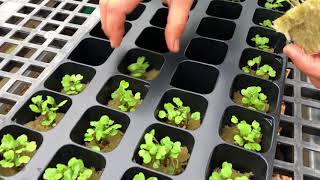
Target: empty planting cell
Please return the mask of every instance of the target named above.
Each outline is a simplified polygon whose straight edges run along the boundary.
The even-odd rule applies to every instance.
[[[44,1],[42,0],[30,0],[29,3],[34,4],[40,4]]]
[[[8,43],[10,42],[7,42],[3,43],[0,47],[0,52],[3,53],[10,54],[16,49],[17,45],[18,44]]]
[[[99,0],[89,0],[88,3],[95,4],[99,4]]]
[[[23,96],[28,89],[30,88],[31,84],[32,83],[29,83],[17,80],[17,81],[12,84],[12,86],[6,91],[8,92],[16,95]]]
[[[24,31],[17,31],[9,38],[22,41],[23,40],[29,35],[29,33]]]
[[[303,175],[303,180],[320,180],[318,177],[316,177],[308,175]]]
[[[286,162],[291,163],[295,162],[294,161],[294,147],[291,145],[278,142],[277,145],[276,150],[275,159]]]
[[[146,6],[142,4],[140,4],[128,15],[127,15],[126,19],[129,21],[133,21],[139,18],[143,12],[145,10]]]
[[[101,24],[101,22],[100,22],[90,31],[90,35],[98,38],[107,39],[107,40],[109,39],[105,34],[102,29]],[[129,30],[130,30],[132,26],[129,22],[125,22],[124,26],[125,28],[124,36],[126,35]]]
[[[62,1],[50,0],[44,5],[51,8],[56,8],[58,5],[59,7],[59,5],[61,2]]]
[[[28,47],[24,47],[15,55],[21,57],[28,58],[32,57],[32,56],[37,50],[34,48]]]
[[[318,171],[320,171],[320,164],[318,163],[320,160],[320,152],[318,151],[305,148],[303,148],[303,164],[304,166],[312,169]]]
[[[55,14],[52,18],[54,20],[60,21],[64,21],[69,15],[64,13],[59,13]]]
[[[36,59],[36,61],[40,61],[42,62],[49,63],[55,58],[57,54],[53,52],[44,50],[44,51],[41,52]]]
[[[286,79],[294,79],[294,70],[291,68],[286,68]]]
[[[293,97],[294,93],[294,90],[293,85],[287,84],[285,84],[284,91],[284,95],[287,96]]]
[[[320,129],[308,126],[303,126],[302,129],[302,137],[303,141],[304,141],[308,142],[312,144],[316,144],[320,145]]]
[[[291,138],[294,138],[294,128],[293,124],[285,121],[280,121],[279,129],[278,131],[280,136]]]
[[[72,52],[69,57],[69,59],[70,59],[77,62],[86,64],[94,66],[98,66],[102,64],[106,61],[113,51],[111,47],[109,42],[96,39],[92,38],[87,38],[83,40],[82,40],[78,45]]]
[[[261,23],[266,20],[270,20],[272,22],[283,15],[282,13],[277,12],[264,9],[258,8],[260,9],[256,9],[255,14],[254,12],[253,22],[257,25],[261,26]]]
[[[94,7],[86,6],[84,6],[84,8],[83,6],[79,12],[85,14],[92,14],[95,9]]]
[[[5,77],[0,76],[0,90],[10,79],[11,78]]]
[[[39,77],[42,72],[43,72],[44,68],[39,66],[31,65],[21,74],[24,76],[32,78],[36,78]]]
[[[265,50],[264,51],[271,53],[282,53],[282,51],[284,47],[286,44],[286,40],[285,36],[272,30],[264,28],[258,27],[251,27],[248,34],[247,39],[247,43],[251,46],[260,49],[262,49],[258,47],[253,39],[254,38],[258,35],[261,37],[265,37],[269,39],[269,42],[264,45],[267,45],[269,48]]]
[[[261,57],[261,60],[260,67],[264,65],[268,65],[272,67],[276,72],[276,76],[274,77],[269,77],[270,80],[278,80],[280,77],[282,73],[282,71],[283,59],[279,56],[273,54],[267,53],[263,51],[250,48],[243,50],[240,60],[239,67],[241,69],[246,66],[248,65],[248,61],[258,57]],[[255,66],[254,70],[256,71],[257,69]]]
[[[167,8],[162,8],[158,9],[152,18],[150,22],[150,24],[151,24],[158,27],[165,28],[166,24],[167,24],[168,10]]]
[[[15,16],[11,16],[7,21],[6,19],[6,23],[13,24],[17,25],[18,24],[23,20],[23,17]]]
[[[72,36],[76,33],[77,29],[75,28],[68,27],[64,27],[60,33],[61,34],[69,36]]]
[[[86,18],[84,17],[78,16],[74,16],[70,21],[70,23],[74,24],[81,25],[86,21]]]
[[[79,74],[83,76],[83,78],[80,82],[86,86],[88,86],[90,82],[94,76],[96,72],[95,71],[93,68],[77,64],[73,63],[65,63],[61,65],[52,73],[54,74],[50,75],[48,79],[44,82],[45,87],[51,90],[59,92],[62,92],[63,88],[62,84],[61,83],[63,77],[68,74],[69,75],[75,74],[75,75]]]
[[[205,63],[215,65],[221,64],[223,62],[228,50],[228,46],[225,43],[218,41],[202,38],[194,38],[196,39],[192,39],[186,50],[185,54],[189,59],[194,60]]]
[[[232,38],[236,27],[236,25],[234,22],[216,18],[207,17],[202,19],[196,33],[202,36],[217,39],[224,40],[228,40]]]
[[[155,132],[154,138],[159,142],[161,142],[159,141],[167,136],[170,137],[171,141],[176,142],[176,141],[180,141],[181,143],[181,147],[185,147],[188,149],[188,153],[192,156],[192,152],[195,140],[191,134],[185,131],[175,128],[160,124],[153,124],[147,128],[143,134],[149,133],[152,130],[156,131]],[[134,156],[133,157],[133,161],[138,164],[142,165],[143,164],[143,160],[138,154],[138,153],[140,149],[140,145],[145,143],[144,134],[140,139],[140,140],[135,150]],[[184,170],[188,165],[186,164]],[[155,169],[155,171],[160,171],[156,169]],[[151,165],[148,167],[152,167]],[[184,162],[187,163],[188,161]]]
[[[2,27],[0,25],[0,37],[3,37],[7,35],[11,30],[10,28]]]
[[[34,29],[38,27],[41,22],[41,21],[36,20],[32,19],[28,20],[23,26],[29,28]]]
[[[124,174],[121,179],[122,180],[132,180],[135,176],[136,175],[140,173],[141,171],[145,176],[145,178],[155,177],[161,180],[171,180],[171,179],[163,175],[158,174],[154,172],[147,170],[143,168],[135,167],[131,167],[133,168],[128,169]]]
[[[290,178],[286,180],[292,180],[294,179],[294,175],[293,171],[291,171],[284,169],[276,167],[274,167],[273,172],[272,178],[273,177],[274,179],[272,180],[279,180],[277,179],[282,180],[288,178]]]
[[[23,66],[23,63],[16,61],[10,60],[12,61],[10,61],[0,70],[8,72],[15,73]]]
[[[212,92],[215,86],[216,82],[218,78],[219,72],[216,68],[209,66],[197,63],[187,61],[181,63],[176,70],[171,80],[171,85],[178,88],[203,94],[208,94]]]
[[[118,140],[118,144],[110,144],[116,142],[108,142],[108,140],[104,141],[106,142],[101,142],[101,144],[106,143],[113,147],[109,147],[107,152],[112,152],[110,151],[115,150],[120,143],[130,123],[130,120],[128,116],[123,113],[99,106],[94,106],[85,111],[76,125],[75,125],[70,134],[71,140],[78,144],[91,148],[89,147],[85,144],[89,142],[84,141],[84,136],[87,131],[87,129],[91,128],[95,128],[89,124],[92,121],[99,121],[102,116],[107,115],[113,122],[114,120],[114,124],[120,124],[122,127],[118,129],[120,131],[118,136],[120,135],[119,139],[114,139],[112,139],[117,141]]]
[[[314,101],[320,102],[320,91],[315,89],[311,89],[303,87],[301,89],[301,97],[304,99]]]
[[[137,46],[154,51],[162,53],[168,52],[164,34],[164,30],[162,29],[157,28],[153,27],[148,27],[144,29],[135,42]]]
[[[302,118],[306,120],[313,121],[320,121],[320,110],[319,108],[306,105],[304,105],[302,104],[301,108]]]
[[[57,48],[58,49],[62,49],[65,45],[67,42],[67,41],[60,39],[55,39],[57,38],[53,39],[49,45],[49,47]]]
[[[230,93],[230,98],[236,103],[240,105],[238,97],[234,96],[243,89],[247,89],[248,87],[255,86],[260,86],[261,88],[261,92],[259,93],[264,93],[267,97],[267,102],[269,105],[269,110],[266,112],[273,112],[276,110],[278,101],[280,100],[278,98],[279,94],[279,90],[277,86],[269,81],[261,79],[247,75],[241,74],[243,75],[239,75],[234,79]]]
[[[311,81],[309,77],[307,75],[300,71],[300,79],[301,81],[311,83]]]
[[[42,9],[41,9],[33,16],[44,18],[48,17],[51,13],[53,11]]]
[[[281,5],[283,6],[275,9],[272,10],[280,11],[284,12],[290,9],[291,7],[291,5],[285,1],[284,1],[280,3],[283,4]],[[264,8],[266,8],[266,6],[265,6],[268,1],[269,0],[258,0],[258,5]]]
[[[282,101],[281,110],[281,114],[284,115],[290,116],[294,116],[294,103],[286,101]]]
[[[18,9],[18,13],[25,14],[29,14],[35,9],[33,7],[27,6],[23,6],[19,11]]]
[[[74,157],[83,161],[85,167],[91,169],[93,167],[96,173],[91,175],[96,177],[92,179],[99,179],[100,176],[104,170],[106,163],[105,159],[102,155],[92,151],[73,145],[65,145],[59,149],[49,163],[43,170],[43,171],[39,177],[38,180],[43,180],[43,175],[45,171],[45,169],[50,168],[56,168],[56,165],[60,163],[61,164],[67,165],[69,160]]]
[[[4,98],[0,98],[0,114],[5,115],[11,110],[16,103],[15,101],[8,99]]]
[[[59,26],[60,25],[49,23],[48,23],[44,25],[41,30],[48,31],[55,31]]]
[[[61,8],[65,10],[73,11],[77,6],[76,4],[68,3],[67,3]]]
[[[217,146],[216,146],[211,156],[206,172],[206,179],[210,179],[209,178],[214,170],[222,167],[222,163],[225,162],[232,163],[232,168],[241,172],[242,173],[248,173],[252,172],[254,174],[253,175],[252,179],[257,180],[265,180],[266,178],[267,163],[260,157],[257,154],[246,151],[242,149],[225,144],[221,144]]]
[[[47,39],[40,35],[36,35],[28,42],[35,44],[42,45],[46,40]]]
[[[240,16],[242,10],[242,6],[241,5],[237,3],[227,2],[228,1],[214,0],[216,1],[211,1],[211,2],[206,12],[208,15],[213,16],[229,19],[238,19]]]

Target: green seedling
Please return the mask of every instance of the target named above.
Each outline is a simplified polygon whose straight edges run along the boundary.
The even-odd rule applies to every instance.
[[[63,87],[63,90],[66,94],[71,95],[76,95],[83,91],[83,90],[85,87],[85,85],[81,83],[81,81],[83,78],[84,77],[80,74],[74,74],[70,75],[66,74],[62,79],[61,83]]]
[[[191,114],[191,108],[188,106],[184,106],[182,100],[179,98],[174,96],[173,101],[174,104],[170,103],[165,103],[164,105],[164,109],[166,110],[160,110],[158,114],[158,117],[161,119],[167,118],[169,121],[177,125],[183,124],[187,124],[189,119],[189,115],[192,120],[198,121],[201,119],[201,115],[200,112],[195,112]]]
[[[37,149],[37,145],[35,141],[28,142],[28,138],[25,134],[21,135],[15,139],[14,138],[11,134],[7,134],[5,135],[4,135],[1,141],[0,150],[0,152],[2,159],[0,162],[0,166],[3,168],[13,168],[13,167],[17,168],[21,167],[29,162],[31,158],[28,154],[33,152]]]
[[[67,101],[66,99],[58,104],[57,105],[55,99],[51,96],[47,96],[47,98],[44,102],[42,95],[37,95],[37,96],[32,98],[31,100],[33,104],[30,104],[29,107],[33,112],[41,114],[41,116],[43,116],[44,117],[41,123],[41,125],[46,126],[52,126],[54,123],[57,117],[57,110],[68,102]]]
[[[267,9],[274,10],[278,10],[278,8],[284,7],[284,4],[282,4],[289,1],[287,0],[267,0],[267,2],[265,4],[265,8]]]
[[[139,92],[133,94],[132,90],[127,90],[129,87],[129,82],[127,82],[124,80],[123,79],[120,83],[119,88],[113,92],[111,96],[113,100],[119,100],[120,103],[118,107],[121,111],[129,112],[133,112],[136,111],[136,107],[141,100],[141,93]]]
[[[265,37],[262,37],[258,34],[256,34],[254,38],[251,39],[251,42],[252,40],[255,44],[255,48],[256,47],[262,50],[266,51],[270,51],[270,47],[267,45],[269,42],[269,38]]]
[[[158,180],[158,178],[156,177],[150,177],[146,179],[144,173],[140,172],[140,173],[135,175],[133,179],[134,180]]]
[[[232,177],[233,171],[232,164],[227,162],[223,162],[222,167],[222,168],[218,170],[213,172],[209,178],[209,180],[232,180],[233,175]],[[248,176],[244,175],[243,176],[239,176],[234,178],[234,180],[250,180],[250,178]]]
[[[60,163],[56,165],[56,168],[47,168],[43,176],[43,179],[48,180],[88,180],[91,176],[93,172],[92,171],[92,170],[85,167],[83,161],[74,157],[69,160],[67,165],[63,164],[60,164]]]
[[[89,142],[95,140],[98,142],[100,142],[110,137],[117,135],[119,133],[119,129],[123,126],[120,124],[114,124],[114,121],[109,118],[110,117],[106,115],[102,115],[104,116],[101,116],[99,121],[92,121],[91,120],[90,125],[95,128],[88,128],[84,136],[84,141]],[[100,151],[100,147],[99,146],[96,146],[92,147],[93,150]]]
[[[241,90],[241,95],[243,96],[241,100],[242,103],[249,108],[254,110],[265,111],[268,101],[267,102],[267,97],[264,93],[260,92],[262,91],[262,88],[259,86],[252,86]]]
[[[154,136],[155,134],[155,130],[153,129],[148,133],[146,133],[144,137],[145,143],[140,145],[139,156],[143,158],[143,163],[146,164],[152,163],[152,167],[156,169],[160,168],[160,161],[167,159],[171,161],[175,160],[176,165],[175,163],[169,165],[168,169],[168,173],[172,175],[175,171],[176,167],[178,167],[178,165],[179,161],[176,160],[179,155],[181,151],[181,142],[177,141],[175,142],[171,141],[170,137],[167,136],[160,140],[160,144]]]
[[[248,150],[253,151],[261,151],[261,147],[259,143],[260,139],[261,141],[262,135],[261,130],[260,123],[255,120],[251,123],[251,125],[247,123],[247,122],[243,120],[240,123],[236,116],[232,116],[231,121],[237,128],[239,131],[239,133],[235,135],[234,136],[234,143]]]
[[[267,19],[267,20],[262,21],[264,22],[259,23],[260,26],[273,29],[273,24],[271,20]]]
[[[250,73],[254,71],[257,76],[267,79],[269,79],[269,77],[273,77],[272,78],[276,77],[276,72],[271,66],[266,64],[260,67],[261,63],[261,56],[259,56],[252,59],[247,61],[247,66],[243,67],[242,70],[246,73]]]
[[[140,78],[145,74],[147,69],[150,65],[149,66],[149,62],[147,62],[145,57],[143,55],[142,57],[138,57],[136,63],[134,63],[128,66],[127,68],[130,72],[132,77]]]

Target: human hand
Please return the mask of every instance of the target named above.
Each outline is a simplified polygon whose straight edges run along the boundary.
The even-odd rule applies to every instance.
[[[126,15],[130,14],[137,6],[140,2],[140,0],[100,0],[100,8],[101,20],[102,28],[105,34],[109,37],[112,47],[115,48],[119,47],[123,37],[124,33],[124,26]],[[167,24],[165,30],[165,36],[166,42],[168,49],[172,52],[178,52],[180,45],[180,39],[184,31],[185,27],[187,23],[189,12],[192,6],[193,0],[163,0],[163,2],[169,6],[169,12],[167,20]]]
[[[299,69],[309,77],[312,83],[316,88],[320,88],[320,54],[310,55],[305,54],[304,50],[298,46],[293,44],[289,44],[284,48],[284,52],[294,63],[297,67]]]

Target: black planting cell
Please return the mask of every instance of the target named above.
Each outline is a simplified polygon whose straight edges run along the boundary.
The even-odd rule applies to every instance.
[[[287,137],[289,138],[293,138],[294,136],[294,128],[293,124],[285,121],[280,121],[279,130],[280,137],[281,136]]]
[[[290,9],[291,8],[290,4],[284,1],[282,4],[285,6],[276,9],[276,10],[284,12]],[[264,8],[265,8],[265,3],[268,1],[266,0],[258,0],[258,5]]]
[[[137,146],[133,157],[133,161],[141,165],[143,164],[143,160],[138,154],[140,147],[141,144],[145,143],[144,136],[145,134],[150,132],[153,128],[155,131],[155,135],[154,137],[159,141],[163,138],[167,136],[170,137],[171,141],[175,142],[176,141],[180,141],[181,143],[181,147],[186,146],[190,155],[192,154],[193,147],[195,142],[193,136],[189,133],[188,132],[164,125],[158,124],[151,124],[153,125],[149,126],[143,134],[143,135],[140,139],[139,143]]]
[[[139,18],[143,12],[145,10],[146,6],[142,4],[140,4],[128,15],[127,15],[126,19],[129,21],[133,21]]]
[[[136,63],[138,57],[140,57],[144,56],[149,63],[150,65],[148,69],[145,71],[153,70],[151,69],[161,70],[162,66],[163,66],[164,60],[163,56],[157,53],[141,49],[136,48],[128,51],[121,62],[118,66],[119,73],[120,72],[124,74],[130,75],[130,71],[127,68],[130,64],[135,63]]]
[[[282,143],[278,143],[276,149],[275,159],[282,161],[289,162],[289,163],[293,163],[294,161],[294,149],[292,145]]]
[[[282,13],[268,10],[260,8],[258,10],[257,8],[254,14],[253,21],[256,25],[260,25],[260,23],[261,23],[265,20],[269,20],[273,21],[277,19],[278,18],[283,15]]]
[[[316,177],[308,175],[303,175],[303,180],[320,180],[318,177]]]
[[[294,89],[293,85],[287,84],[285,84],[284,93],[285,96],[291,96],[291,98],[294,94]]]
[[[156,173],[142,168],[137,167],[133,167],[129,169],[128,169],[122,177],[121,180],[132,180],[137,173],[138,175],[141,171],[145,176],[147,180],[150,177],[156,177],[160,180],[170,180],[172,179],[167,177]]]
[[[226,162],[232,163],[233,167],[233,169],[237,170],[241,172],[251,172],[254,174],[253,178],[249,178],[252,180],[265,180],[266,178],[267,163],[260,157],[256,154],[246,151],[242,149],[225,144],[221,144],[216,147],[213,152],[211,156],[206,174],[206,179],[209,179],[213,171],[217,168],[221,168],[223,162],[228,161]]]
[[[226,20],[215,18],[207,17],[202,19],[199,26],[197,30],[197,33],[202,36],[217,39],[224,40],[228,40],[232,38],[236,27],[236,25],[234,22]]]
[[[258,33],[261,37],[265,37],[269,38],[269,43],[267,44],[270,48],[274,49],[274,53],[282,53],[282,51],[284,47],[286,44],[286,40],[285,36],[272,30],[260,27],[251,27],[248,34],[247,38],[247,42],[250,46],[255,47],[255,42],[250,39],[254,38]]]
[[[109,39],[105,34],[102,29],[101,24],[101,22],[100,22],[90,31],[90,35],[95,37],[109,40]],[[124,36],[126,35],[129,30],[130,30],[132,26],[131,23],[127,22],[126,21],[124,25],[125,29]]]
[[[320,102],[320,91],[315,89],[311,89],[303,87],[301,89],[301,96],[302,98],[307,100],[312,101]]]
[[[274,84],[269,81],[261,79],[251,76],[242,74],[243,75],[239,75],[234,79],[230,93],[230,98],[233,99],[233,93],[237,91],[241,91],[241,90],[251,86],[259,86],[263,89],[262,90],[261,92],[265,94],[267,97],[268,102],[270,106],[268,112],[273,112],[276,110],[278,101],[279,92],[279,88]]]
[[[150,22],[153,25],[158,27],[165,28],[166,24],[167,24],[168,10],[167,8],[161,8],[159,9],[158,9],[152,18]]]
[[[196,39],[192,39],[189,45],[186,50],[185,55],[190,59],[209,64],[216,65],[221,64],[224,60],[225,57],[228,50],[228,46],[224,43],[219,41],[212,40],[204,38],[194,38]]]
[[[49,168],[55,168],[58,163],[64,164],[66,165],[70,159],[74,157],[78,159],[82,159],[83,162],[85,167],[89,168],[94,167],[96,171],[103,171],[105,167],[106,163],[106,162],[103,156],[99,154],[83,148],[73,145],[65,145],[58,150],[47,166],[39,177],[38,180],[43,180],[43,175],[46,169]]]
[[[81,83],[86,84],[90,83],[96,72],[95,71],[93,68],[85,66],[78,64],[68,62],[61,65],[53,72],[45,82],[44,84],[46,88],[59,92],[63,89],[63,87],[61,83],[63,77],[67,74],[71,75],[74,74],[81,74],[83,77]]]
[[[137,46],[148,49],[154,51],[162,53],[168,52],[168,49],[166,43],[164,34],[164,30],[159,28],[152,27],[148,27],[144,29],[135,42]]]
[[[72,52],[68,58],[72,60],[77,62],[94,66],[98,66],[102,64],[106,61],[113,51],[111,47],[109,42],[96,39],[92,38],[87,38],[83,40],[82,40],[78,45]]]
[[[171,85],[175,87],[195,92],[204,94],[208,94],[212,92],[215,86],[216,82],[218,78],[219,72],[216,68],[202,64],[186,61],[187,62],[182,62],[178,67],[176,71],[171,80]]]
[[[191,113],[199,111],[201,115],[201,124],[205,116],[207,110],[208,102],[204,97],[191,93],[175,89],[170,89],[172,90],[167,91],[162,97],[156,109],[155,114],[154,114],[156,119],[160,121],[164,121],[158,117],[158,113],[160,110],[164,110],[164,104],[167,103],[173,103],[172,99],[175,97],[176,97],[180,98],[183,102],[184,106],[189,106],[191,109]]]
[[[283,59],[279,56],[273,54],[267,53],[263,51],[249,48],[244,50],[241,56],[239,67],[241,69],[246,66],[247,66],[247,61],[259,56],[261,56],[261,62],[260,67],[266,64],[271,66],[276,72],[276,77],[273,78],[271,77],[268,79],[275,80],[279,79],[282,73],[282,69]]]
[[[52,92],[42,90],[44,91],[39,91],[34,94],[30,97],[28,101],[26,101],[24,105],[19,109],[12,119],[14,121],[19,124],[21,124],[23,125],[29,122],[30,121],[32,121],[40,114],[32,112],[29,107],[30,104],[32,104],[31,98],[36,96],[38,95],[42,95],[44,100],[46,100],[46,96],[52,96],[55,100],[58,104],[59,103],[65,100],[68,100],[66,104],[63,106],[59,108],[58,112],[63,113],[67,113],[67,112],[70,107],[72,103],[72,101],[69,97],[57,94],[57,93]]]
[[[260,152],[263,153],[268,151],[272,143],[273,135],[273,128],[274,119],[271,117],[261,113],[237,106],[229,106],[225,111],[220,124],[219,132],[220,136],[222,135],[222,131],[225,126],[231,126],[234,124],[231,122],[231,118],[234,114],[239,120],[240,121],[244,120],[249,124],[250,124],[255,120],[260,123],[261,131],[262,135],[262,139],[260,144],[262,148]]]
[[[242,6],[238,3],[228,2],[226,1],[216,0],[211,2],[206,12],[208,15],[213,16],[229,19],[238,19],[240,16],[242,10]]]
[[[73,142],[83,145],[85,144],[84,139],[84,133],[85,135],[87,129],[91,127],[90,125],[90,121],[99,121],[100,117],[104,115],[108,115],[110,119],[114,121],[115,124],[120,124],[122,125],[121,132],[125,133],[125,132],[129,125],[130,121],[129,117],[128,116],[124,114],[104,107],[99,106],[96,106],[89,108],[82,116],[71,132],[70,136]]]
[[[291,102],[283,101],[282,104],[283,102],[286,108],[284,112],[284,115],[293,116],[294,114],[294,104]]]
[[[105,84],[99,92],[97,96],[97,101],[102,104],[105,105],[107,105],[108,101],[111,100],[111,94],[118,88],[121,81],[124,80],[128,82],[129,82],[130,85],[128,89],[132,90],[134,94],[138,92],[142,93],[141,94],[141,99],[145,99],[144,98],[148,92],[149,84],[145,83],[145,82],[134,79],[124,76],[120,75],[116,75],[116,76],[111,77]]]
[[[292,180],[293,180],[294,174],[292,171],[288,170],[282,168],[274,167],[273,171],[273,175],[277,175],[275,174],[286,176],[292,178]]]

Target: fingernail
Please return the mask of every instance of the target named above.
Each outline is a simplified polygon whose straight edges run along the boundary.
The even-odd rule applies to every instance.
[[[174,52],[178,52],[179,50],[179,39],[177,39],[174,41],[173,48]]]
[[[110,41],[112,49],[113,47],[114,49],[114,45],[113,41]]]

